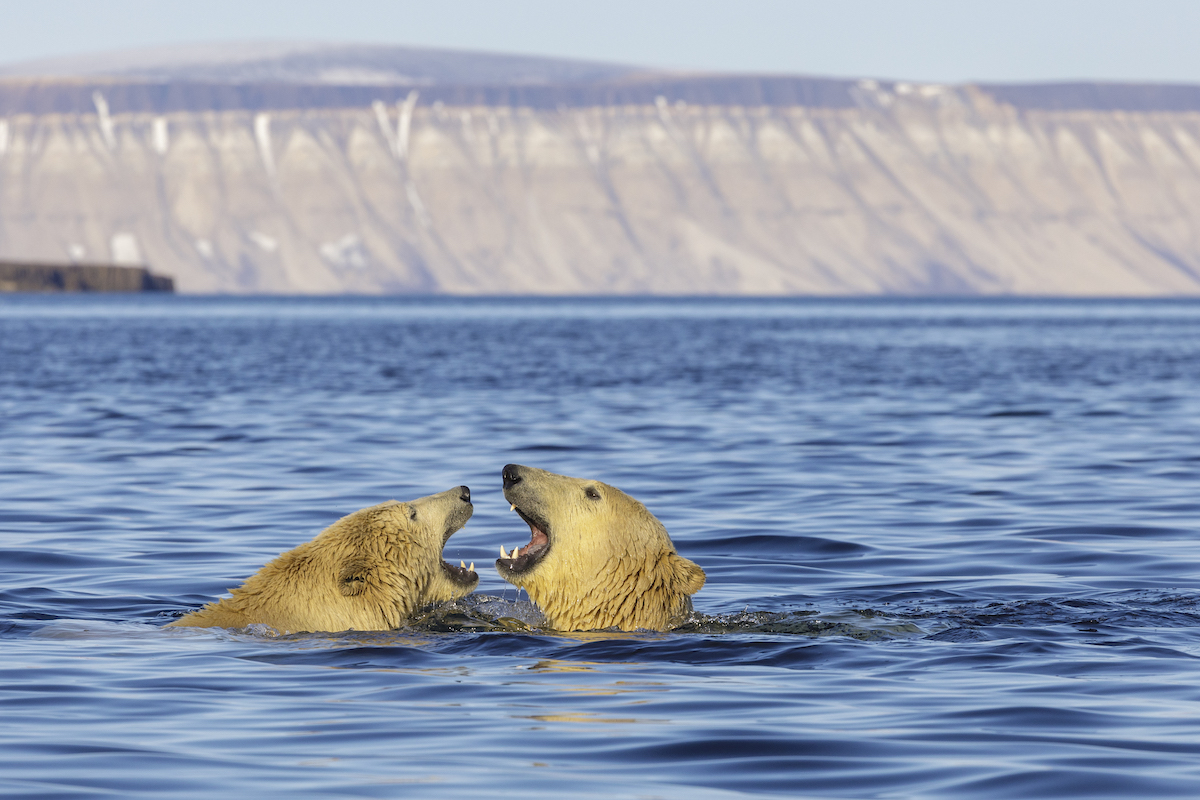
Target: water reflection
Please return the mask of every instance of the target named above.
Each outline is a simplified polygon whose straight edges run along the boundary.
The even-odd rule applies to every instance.
[[[534,715],[523,717],[513,717],[519,719],[529,719],[542,722],[565,723],[605,724],[668,724],[667,720],[659,720],[632,718],[622,718],[604,717],[594,714],[578,713],[570,714],[554,714]]]

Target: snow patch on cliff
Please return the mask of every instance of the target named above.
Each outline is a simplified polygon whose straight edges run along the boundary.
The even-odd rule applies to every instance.
[[[344,270],[363,270],[369,266],[369,256],[359,236],[353,233],[349,233],[334,241],[321,244],[318,249],[323,259],[332,266]]]
[[[136,266],[143,265],[141,249],[135,235],[128,232],[117,232],[112,235],[110,243],[111,260],[117,265]]]

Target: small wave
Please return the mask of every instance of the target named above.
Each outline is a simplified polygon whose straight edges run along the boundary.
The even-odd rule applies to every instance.
[[[771,611],[745,611],[734,614],[711,616],[695,613],[682,625],[674,630],[678,633],[724,634],[743,634],[747,633],[803,636],[808,637],[846,637],[863,641],[880,641],[926,635],[927,631],[915,624],[912,620],[888,615],[874,610],[864,609],[835,612],[826,614],[814,611],[775,612]]]
[[[838,636],[867,641],[879,641],[928,635],[927,631],[911,619],[869,609],[822,612],[813,611],[743,611],[735,613],[712,615],[694,612],[680,625],[671,630],[670,634],[699,634],[708,635],[741,634],[793,635],[812,638]],[[472,595],[461,600],[427,609],[416,616],[405,626],[405,630],[436,632],[522,632],[553,635],[573,635],[578,632],[563,632],[546,627],[544,618],[537,607],[527,601],[510,601],[487,595]],[[622,632],[615,628],[602,633],[630,634],[659,633],[651,631]]]

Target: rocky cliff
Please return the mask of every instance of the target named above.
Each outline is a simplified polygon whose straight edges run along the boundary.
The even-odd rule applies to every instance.
[[[0,292],[118,292],[123,293],[146,292],[172,292],[174,288],[172,278],[152,274],[144,268],[105,265],[24,263],[0,262]]]
[[[950,86],[781,77],[652,75],[600,71],[583,79],[515,81],[505,84],[394,80],[373,84],[161,80],[148,76],[11,77],[0,81],[0,259],[149,263],[184,292],[550,294],[839,294],[1187,295],[1200,293],[1200,86]]]

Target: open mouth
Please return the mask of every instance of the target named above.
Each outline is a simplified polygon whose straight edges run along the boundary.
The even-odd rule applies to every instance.
[[[456,566],[442,559],[441,564],[443,571],[455,584],[466,587],[473,586],[478,582],[479,576],[474,570],[474,563],[472,562],[469,566],[460,561],[460,565]]]
[[[468,566],[461,559],[459,567],[441,558],[441,566],[444,573],[457,585],[465,587],[472,587],[479,581],[479,576],[474,570],[474,561]],[[461,529],[462,525],[448,529],[443,538],[443,548],[451,535]]]
[[[524,512],[513,504],[512,509],[529,525],[531,533],[530,542],[523,547],[515,548],[509,553],[501,544],[501,556],[496,562],[497,569],[503,573],[514,574],[524,573],[531,569],[546,556],[550,548],[549,528],[544,521]]]

